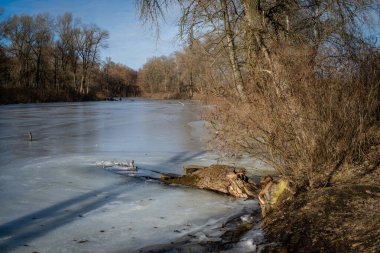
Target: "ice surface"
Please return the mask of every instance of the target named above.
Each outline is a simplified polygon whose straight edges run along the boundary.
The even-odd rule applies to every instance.
[[[207,150],[207,135],[199,118],[200,106],[189,102],[183,102],[183,106],[175,101],[136,100],[117,102],[94,102],[14,105],[0,106],[0,252],[106,252],[121,251],[128,252],[152,244],[167,243],[187,233],[194,232],[207,225],[211,225],[248,207],[258,205],[255,201],[243,201],[209,192],[181,187],[168,187],[157,182],[130,177],[110,172],[106,167],[123,170],[126,164],[105,164],[105,166],[96,166],[99,161],[126,161],[135,160],[135,165],[145,171],[153,171],[181,173],[183,164],[202,162],[206,164],[215,163],[216,156]],[[33,133],[33,142],[28,141],[28,131]]]

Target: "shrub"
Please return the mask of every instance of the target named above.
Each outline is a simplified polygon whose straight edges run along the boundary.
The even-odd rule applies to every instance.
[[[323,57],[315,58],[311,56],[312,50],[287,48],[280,53],[273,57],[274,66],[271,71],[264,71],[257,69],[252,74],[246,90],[249,94],[247,103],[243,103],[228,97],[217,104],[208,116],[213,125],[219,133],[218,137],[220,146],[241,152],[241,150],[261,159],[270,164],[284,176],[291,180],[298,189],[309,189],[328,185],[335,174],[339,172],[344,164],[362,162],[371,147],[379,144],[380,86],[380,56],[378,52],[369,50],[356,56],[355,60],[346,60],[329,64],[334,58],[322,61]]]

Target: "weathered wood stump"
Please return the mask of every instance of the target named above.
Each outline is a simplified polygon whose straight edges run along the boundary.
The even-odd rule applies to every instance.
[[[167,184],[172,184],[185,185],[201,189],[205,189],[228,194],[240,198],[255,198],[257,195],[257,186],[246,176],[246,172],[244,168],[238,168],[226,165],[212,165],[208,167],[190,165],[184,168],[186,174],[182,176],[171,174],[162,174],[160,178],[161,181]]]

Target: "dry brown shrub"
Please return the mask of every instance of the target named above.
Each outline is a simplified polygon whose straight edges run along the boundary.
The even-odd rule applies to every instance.
[[[208,117],[218,132],[221,146],[231,150],[244,151],[269,163],[284,176],[291,180],[298,189],[308,189],[324,186],[330,183],[334,175],[341,170],[343,164],[351,164],[361,162],[370,149],[379,144],[379,128],[380,112],[379,108],[380,88],[380,57],[378,52],[369,50],[355,57],[354,61],[347,58],[337,63],[335,58],[325,56],[322,52],[318,57],[313,58],[313,50],[294,48],[287,48],[272,56],[273,63],[271,71],[256,69],[253,73],[246,90],[248,94],[248,103],[242,103],[232,98],[227,98],[219,102]]]

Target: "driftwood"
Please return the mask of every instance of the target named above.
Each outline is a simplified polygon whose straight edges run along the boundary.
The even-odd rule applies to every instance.
[[[257,195],[257,187],[254,182],[253,182],[247,178],[245,169],[224,165],[212,165],[208,167],[189,165],[184,168],[185,172],[185,175],[181,176],[174,174],[166,174],[162,173],[159,180],[167,184],[174,184],[190,186],[201,189],[205,189],[223,193],[242,198],[255,198]]]

